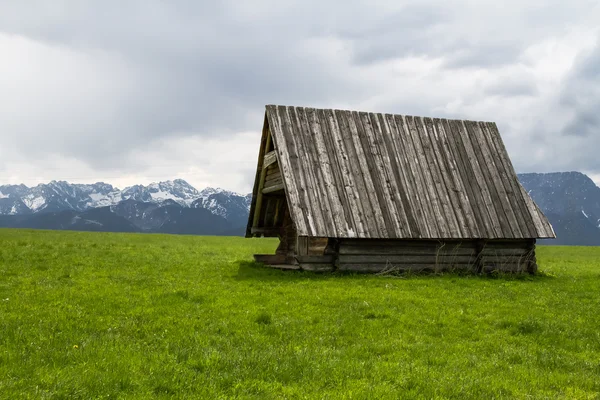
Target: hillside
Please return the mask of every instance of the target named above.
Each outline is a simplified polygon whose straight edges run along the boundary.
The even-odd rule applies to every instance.
[[[459,399],[524,398],[594,399],[600,395],[598,326],[597,295],[600,291],[600,248],[542,247],[537,252],[542,276],[499,277],[443,275],[423,276],[323,275],[263,268],[251,262],[252,254],[274,252],[276,240],[159,235],[13,230],[0,229],[0,398],[202,398],[309,398],[454,398]]]

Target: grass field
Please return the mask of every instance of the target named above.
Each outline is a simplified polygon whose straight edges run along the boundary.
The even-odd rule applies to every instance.
[[[250,262],[253,252],[274,252],[276,241],[257,239],[10,230],[0,230],[0,399],[183,398],[323,398],[327,399],[422,398],[469,398],[600,399],[600,248],[539,247],[538,257],[542,274],[535,277],[486,277],[449,275],[400,277],[301,273],[263,269]]]

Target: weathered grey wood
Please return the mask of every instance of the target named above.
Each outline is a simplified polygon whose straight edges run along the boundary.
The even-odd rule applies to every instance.
[[[304,114],[306,121],[306,126],[308,133],[306,140],[312,144],[312,150],[308,157],[314,171],[314,176],[316,184],[315,193],[318,197],[320,201],[321,214],[322,214],[324,229],[321,233],[323,235],[334,236],[337,234],[336,227],[336,220],[334,216],[332,205],[336,200],[335,197],[330,196],[327,185],[331,183],[325,179],[326,172],[320,158],[320,144],[317,140],[316,133],[319,128],[320,123],[313,108],[304,108]]]
[[[475,255],[476,253],[474,248],[458,248],[440,249],[432,247],[428,248],[413,247],[411,248],[395,248],[380,246],[341,246],[339,250],[339,254],[353,255],[366,255],[370,254],[375,255],[413,255],[434,254],[438,254],[445,257],[449,257],[454,255],[463,256]]]
[[[353,135],[356,135],[356,128],[350,126],[350,117],[349,112],[336,110],[335,113],[338,123],[339,128],[336,132],[336,139],[342,151],[341,156],[344,162],[344,173],[346,176],[348,186],[347,191],[350,202],[353,202],[353,209],[355,209],[354,221],[357,231],[358,237],[367,237],[369,232],[375,232],[378,230],[374,226],[374,216],[369,198],[366,192],[364,178],[362,174],[353,140]]]
[[[374,263],[376,264],[338,264],[337,268],[339,271],[352,272],[377,273],[393,273],[416,272],[421,272],[428,271],[432,272],[453,271],[473,271],[473,266],[470,264],[411,264],[413,265],[403,264],[398,265],[392,264]]]
[[[327,226],[325,222],[322,197],[316,195],[320,192],[319,183],[312,167],[313,163],[312,160],[317,150],[311,137],[305,110],[301,106],[296,109],[296,122],[297,126],[296,133],[296,138],[298,145],[305,149],[305,152],[300,159],[300,163],[307,187],[307,195],[311,198],[313,213],[313,218],[314,230],[318,232],[327,232]]]
[[[379,114],[380,126],[383,131],[384,151],[386,151],[394,178],[392,180],[394,184],[394,189],[402,205],[407,222],[408,231],[403,237],[420,238],[422,230],[413,211],[414,209],[419,208],[418,203],[418,195],[407,192],[407,188],[412,187],[409,179],[408,164],[406,160],[406,149],[402,143],[402,139],[399,137],[396,125],[392,115],[386,113],[385,116]]]
[[[475,122],[466,123],[477,159],[485,182],[485,186],[489,192],[492,199],[492,206],[496,213],[500,227],[500,233],[498,237],[503,237],[507,238],[520,237],[513,232],[514,227],[510,223],[510,216],[506,214],[506,209],[508,205],[505,198],[499,190],[501,185],[497,185],[497,178],[494,173],[495,166],[489,152],[486,140],[481,131],[479,124]]]
[[[266,156],[259,154],[260,169],[268,171],[260,191],[260,173],[258,167],[247,234],[251,234],[255,216],[259,225],[274,225],[278,209],[274,200],[268,205],[260,204],[263,189],[282,184],[284,190],[276,192],[286,194],[290,213],[300,236],[325,236],[335,238],[387,238],[486,239],[540,237],[554,237],[550,224],[519,183],[494,124],[345,111],[275,106],[267,106],[264,132],[271,131],[273,146],[264,148],[262,152],[277,151]]]
[[[296,245],[296,252],[297,256],[307,256],[309,251],[309,247],[308,242],[309,240],[307,236],[297,236]]]
[[[537,235],[533,223],[532,218],[526,208],[526,206],[520,193],[519,184],[509,159],[505,148],[501,143],[501,139],[493,123],[485,123],[486,127],[490,134],[491,146],[493,146],[494,154],[498,161],[496,164],[498,166],[500,175],[503,176],[506,192],[520,227],[521,237],[536,237]]]
[[[428,123],[425,125],[430,133],[431,142],[436,163],[441,179],[441,191],[445,194],[450,210],[454,218],[454,227],[457,237],[469,237],[470,233],[465,218],[465,212],[464,205],[458,194],[460,190],[453,174],[454,170],[447,160],[447,153],[443,146],[445,142],[445,134],[440,119],[427,119]]]
[[[411,200],[413,213],[419,227],[419,235],[413,237],[436,237],[435,232],[435,225],[431,225],[428,217],[433,212],[431,208],[424,189],[424,183],[419,172],[418,160],[407,123],[405,118],[401,116],[394,116],[388,120],[393,123],[396,129],[392,131],[399,153],[401,148],[403,156],[401,159],[402,164],[402,170],[406,172],[406,178],[407,185],[405,188],[407,195]]]
[[[335,270],[335,266],[331,263],[324,263],[320,264],[316,263],[300,263],[299,265],[300,269],[305,270],[303,271],[320,272],[331,272]]]
[[[521,222],[516,211],[517,206],[511,200],[511,196],[514,200],[515,196],[511,194],[510,186],[506,182],[506,177],[503,166],[493,142],[493,137],[494,133],[490,131],[485,123],[479,121],[479,133],[480,145],[483,149],[484,155],[487,159],[489,172],[492,177],[495,186],[501,201],[504,212],[508,220],[509,229],[511,229],[514,238],[526,237],[528,233],[522,231],[520,226]]]
[[[436,154],[435,143],[437,139],[435,136],[436,132],[433,128],[433,123],[431,118],[421,118],[421,124],[422,134],[421,138],[424,148],[426,157],[436,193],[436,197],[440,204],[440,208],[443,213],[441,216],[447,229],[448,234],[442,237],[463,237],[455,213],[454,209],[459,204],[455,204],[452,208],[449,195],[444,182],[446,178],[442,173],[438,161],[438,157]]]
[[[284,186],[288,186],[286,192],[288,198],[289,210],[295,225],[297,232],[303,234],[308,234],[308,229],[306,220],[300,199],[299,191],[296,177],[294,176],[295,163],[292,163],[292,158],[289,151],[290,144],[288,143],[289,129],[284,129],[279,107],[273,106],[267,108],[267,113],[273,131],[282,133],[278,137],[279,142],[277,142],[276,150],[278,151],[278,159],[281,171],[284,177]]]
[[[400,217],[392,200],[391,202],[391,196],[387,182],[388,181],[376,141],[375,135],[369,113],[363,112],[358,113],[362,126],[363,135],[361,135],[363,149],[367,155],[366,159],[369,170],[370,179],[372,180],[377,198],[377,202],[381,205],[381,212],[387,233],[386,237],[394,238],[402,236],[398,230],[398,224]]]
[[[324,232],[324,235],[318,235],[316,236],[337,236],[344,231],[344,236],[348,228],[347,224],[344,218],[344,212],[342,209],[342,205],[336,186],[336,182],[329,157],[329,152],[324,137],[323,127],[319,113],[316,109],[309,112],[312,116],[311,127],[317,150],[317,155],[321,168],[323,182],[329,199],[330,211],[333,222],[332,228],[330,232]],[[337,233],[332,235],[331,232]]]
[[[405,118],[408,128],[408,130],[416,156],[415,161],[415,166],[418,167],[417,173],[423,186],[422,187],[425,196],[425,200],[429,207],[428,212],[424,216],[430,229],[430,234],[432,237],[441,238],[449,237],[448,229],[444,229],[444,223],[439,204],[436,199],[436,195],[430,173],[428,171],[429,167],[426,160],[423,147],[421,141],[419,129],[419,122],[418,118],[407,116]]]
[[[263,164],[263,169],[265,169],[277,161],[277,159],[276,152],[273,150],[265,154]]]
[[[314,198],[313,187],[310,186],[305,173],[307,168],[306,162],[306,149],[299,141],[299,132],[300,128],[296,121],[295,107],[282,107],[280,110],[284,123],[284,132],[287,128],[288,136],[288,144],[291,158],[294,165],[293,173],[298,183],[299,197],[303,216],[306,222],[307,231],[306,235],[315,235],[317,231],[315,216],[315,209],[318,208],[318,199]]]
[[[262,188],[264,187],[264,182],[266,177],[266,173],[265,169],[260,166],[259,165],[260,175],[258,186],[258,189],[256,197],[256,205],[254,217],[252,226],[257,228],[261,218],[263,194]],[[262,150],[262,154],[265,154],[271,143],[271,134],[270,130],[267,130],[267,134],[265,146]]]
[[[346,112],[350,136],[347,142],[352,150],[352,154],[356,157],[353,170],[356,174],[357,178],[357,182],[360,182],[359,187],[364,190],[360,193],[365,216],[364,225],[367,230],[364,237],[387,237],[387,232],[385,228],[381,209],[378,205],[378,200],[375,194],[375,189],[369,173],[369,168],[366,162],[363,161],[366,157],[365,153],[362,146],[360,136],[363,135],[362,125],[356,112]]]
[[[367,255],[354,255],[340,254],[338,260],[339,263],[357,263],[374,264],[378,263],[407,264],[429,264],[442,263],[440,264],[456,263],[463,264],[475,262],[475,257],[469,256],[462,256],[442,255],[438,256],[434,254],[410,255],[375,255],[371,254]]]
[[[503,237],[500,224],[496,210],[485,179],[481,170],[481,168],[470,137],[471,135],[468,128],[470,121],[462,121],[458,123],[460,128],[458,132],[467,155],[467,161],[471,167],[475,177],[475,182],[483,200],[480,204],[482,210],[488,217],[487,221],[489,221],[487,227],[488,234],[485,236],[492,238],[499,238]]]
[[[302,264],[324,264],[328,263],[331,264],[335,261],[336,257],[335,255],[303,255],[305,256],[298,255],[296,258],[299,263]]]
[[[263,194],[267,194],[279,191],[282,191],[284,188],[283,183],[281,183],[273,186],[265,187],[262,191]]]
[[[389,145],[386,140],[390,135],[387,125],[383,122],[383,118],[379,115],[372,113],[368,114],[373,129],[372,134],[373,141],[372,145],[375,150],[376,163],[379,163],[380,177],[384,179],[382,186],[384,190],[384,194],[388,199],[390,205],[389,210],[393,213],[389,216],[394,224],[395,234],[393,237],[412,237],[409,220],[407,214],[410,209],[405,209],[398,185],[397,175],[394,173],[391,159],[387,149]]]

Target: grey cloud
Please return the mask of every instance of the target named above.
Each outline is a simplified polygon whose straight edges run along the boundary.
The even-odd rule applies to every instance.
[[[475,107],[484,98],[501,95],[508,101],[522,96],[539,97],[538,87],[526,77],[507,76],[481,87],[479,92],[462,93],[457,85],[452,93],[406,91],[397,94],[389,81],[393,78],[412,79],[389,72],[382,78],[370,72],[381,62],[413,56],[443,60],[442,71],[458,74],[467,67],[491,71],[520,62],[519,55],[531,44],[562,31],[565,24],[576,20],[589,5],[587,0],[566,6],[556,0],[527,6],[517,1],[497,7],[472,3],[450,3],[441,1],[369,2],[350,0],[343,5],[318,1],[207,2],[203,1],[64,1],[59,3],[40,0],[36,3],[13,2],[0,6],[0,32],[24,36],[57,52],[50,54],[66,60],[39,73],[49,80],[71,76],[61,88],[32,89],[16,116],[0,114],[10,124],[15,137],[2,141],[32,159],[49,152],[80,160],[97,169],[131,171],[148,166],[142,159],[131,154],[152,150],[156,143],[188,137],[227,138],[239,131],[261,130],[264,103],[322,106],[372,104],[382,111],[455,117],[459,114],[473,116],[483,112]],[[465,101],[465,107],[449,111],[445,107],[454,97]],[[78,91],[84,80],[102,82],[82,94]],[[565,91],[564,101],[576,102],[577,97]],[[28,101],[35,97],[54,96],[49,101]],[[598,103],[586,100],[578,110]],[[12,98],[0,96],[0,107]],[[587,75],[586,66],[576,74]],[[586,121],[581,116],[572,121]],[[590,120],[592,129],[598,121]]]

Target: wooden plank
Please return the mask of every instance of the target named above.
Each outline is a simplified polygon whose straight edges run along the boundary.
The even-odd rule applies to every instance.
[[[486,231],[482,232],[484,237],[491,238],[499,238],[503,237],[498,216],[496,212],[492,198],[488,189],[486,180],[481,170],[477,156],[470,137],[472,134],[468,128],[468,121],[457,121],[460,128],[458,132],[467,155],[467,161],[470,165],[474,174],[476,186],[475,190],[478,190],[484,202],[479,203],[481,209],[488,217],[486,220]]]
[[[343,200],[343,205],[348,208],[345,217],[350,229],[347,236],[354,236],[365,237],[365,231],[363,221],[363,210],[356,187],[355,181],[355,177],[352,172],[351,164],[356,163],[357,160],[351,160],[348,155],[347,144],[344,140],[341,131],[348,128],[344,112],[332,110],[331,112],[327,112],[325,116],[327,118],[329,131],[331,135],[331,142],[335,149],[334,155],[335,163],[338,167],[339,177],[341,180],[339,183],[341,191],[340,195]]]
[[[324,185],[329,200],[330,212],[332,224],[331,229],[327,229],[327,236],[336,237],[343,237],[347,235],[348,227],[342,207],[342,203],[338,193],[337,182],[335,178],[329,155],[330,150],[326,144],[325,137],[327,134],[326,124],[322,115],[322,110],[310,109],[308,115],[314,141],[317,151],[317,155]]]
[[[415,159],[414,168],[415,166],[415,172],[418,177],[425,199],[427,206],[427,213],[423,214],[429,228],[430,237],[442,238],[448,235],[443,230],[444,223],[440,216],[442,211],[439,208],[439,204],[436,200],[436,196],[431,177],[428,173],[428,167],[420,137],[420,134],[417,127],[419,121],[415,117],[406,116],[405,120],[408,129],[407,131],[414,149]]]
[[[261,169],[258,188],[257,196],[255,212],[253,222],[253,227],[258,227],[262,210],[263,191],[262,190],[266,176],[266,172],[264,168],[259,168]],[[262,152],[264,154],[270,146],[271,142],[271,133],[268,129],[267,136],[265,146]]]
[[[397,212],[393,204],[389,201],[390,195],[383,168],[382,163],[379,159],[379,150],[376,143],[374,128],[372,125],[369,114],[365,112],[359,112],[358,115],[361,122],[362,132],[361,139],[365,157],[361,162],[367,161],[369,176],[373,184],[377,201],[377,205],[381,210],[382,215],[386,230],[385,237],[392,238],[399,237],[397,230]]]
[[[311,263],[309,264],[299,264],[300,269],[305,270],[303,271],[318,272],[331,272],[335,270],[335,268],[334,264],[325,263],[323,264],[319,264]]]
[[[276,185],[280,184],[283,185],[283,180],[281,176],[276,176],[270,179],[267,178],[265,181],[264,186],[267,187]]]
[[[299,147],[303,149],[303,155],[300,161],[302,168],[301,172],[307,185],[307,193],[311,199],[310,207],[312,211],[314,228],[313,236],[329,234],[324,217],[323,203],[325,202],[321,195],[322,191],[320,190],[319,183],[314,171],[315,167],[313,160],[314,156],[317,151],[311,136],[306,112],[304,108],[298,107],[296,110],[296,118],[295,122],[297,127],[295,131],[296,135],[296,142]]]
[[[435,271],[439,272],[444,271],[473,271],[473,265],[469,264],[421,264],[405,265],[383,264],[375,263],[377,264],[340,264],[336,267],[338,271],[348,272],[373,273],[395,273]]]
[[[259,193],[260,179],[262,172],[262,163],[264,159],[265,145],[267,140],[268,132],[268,120],[266,112],[265,113],[262,135],[259,150],[257,165],[257,170],[255,175],[255,179],[253,188],[253,192],[247,226],[246,233],[246,237],[251,237],[252,235],[251,230],[255,225],[256,204]]]
[[[489,129],[489,124],[480,121],[479,126],[482,133],[482,138],[485,139],[485,143],[489,151],[489,156],[493,165],[495,180],[499,194],[502,198],[509,224],[513,233],[513,237],[520,238],[529,237],[528,228],[522,229],[521,226],[523,217],[520,211],[520,205],[516,202],[517,196],[515,196],[500,155],[494,142],[495,132]]]
[[[442,187],[446,194],[446,198],[450,205],[450,210],[454,217],[454,225],[457,232],[457,238],[470,238],[471,236],[465,219],[465,215],[468,211],[464,209],[465,205],[460,196],[455,174],[456,172],[453,167],[448,161],[448,157],[447,140],[440,119],[432,119],[426,129],[431,130],[430,135],[432,139],[433,151],[435,155],[436,164],[439,169],[441,177]]]
[[[350,255],[354,254],[357,255],[365,255],[369,254],[376,255],[411,255],[434,254],[438,254],[444,256],[450,256],[455,255],[460,256],[475,255],[475,249],[471,248],[459,248],[461,247],[445,250],[446,249],[430,248],[420,248],[416,247],[412,248],[401,249],[385,247],[357,247],[359,246],[349,247],[344,246],[339,248],[339,254]]]
[[[281,111],[277,106],[267,107],[270,117],[269,121],[276,137],[276,149],[278,152],[278,157],[280,168],[284,177],[284,185],[288,201],[290,215],[295,225],[296,231],[302,234],[308,234],[307,224],[300,200],[298,185],[294,173],[295,163],[292,163],[292,158],[289,151],[289,146],[286,135],[283,131]]]
[[[448,178],[447,188],[452,198],[452,201],[458,203],[457,218],[461,227],[461,234],[463,238],[477,238],[476,221],[473,210],[469,202],[465,185],[459,172],[458,160],[459,156],[455,149],[454,142],[449,139],[450,132],[446,120],[436,119],[434,121],[440,140],[438,147],[439,154],[441,157],[440,163],[445,166]]]
[[[406,219],[408,233],[403,233],[403,237],[412,238],[420,238],[422,230],[415,217],[415,210],[418,199],[413,199],[414,196],[410,196],[409,193],[413,193],[414,184],[408,179],[408,164],[406,161],[406,149],[399,137],[399,134],[392,115],[388,114],[385,115],[379,114],[379,123],[383,132],[384,147],[386,151],[393,177],[392,181],[394,190],[402,205]]]
[[[327,147],[331,170],[332,175],[335,183],[334,189],[340,202],[340,217],[343,222],[342,233],[335,236],[342,237],[356,237],[356,229],[353,223],[352,211],[344,188],[344,182],[342,169],[339,160],[339,149],[337,148],[332,129],[338,129],[332,110],[318,110],[317,115],[320,117],[324,143]]]
[[[335,261],[336,257],[335,255],[318,255],[320,256],[312,255],[303,255],[305,256],[298,255],[296,258],[300,264],[319,264],[332,263]]]
[[[478,186],[473,168],[468,158],[467,152],[461,137],[461,130],[463,127],[460,121],[454,120],[446,120],[444,123],[445,130],[449,135],[449,144],[455,160],[457,164],[457,171],[462,181],[463,186],[465,190],[465,194],[471,208],[475,222],[470,228],[472,238],[483,238],[489,230],[491,225],[491,221],[483,204],[483,196]]]
[[[304,256],[308,255],[308,237],[306,236],[297,236],[296,243],[296,252],[297,256]]]
[[[311,168],[314,172],[314,177],[316,186],[316,190],[319,201],[319,205],[321,209],[322,221],[324,228],[324,232],[319,234],[324,234],[328,236],[334,236],[337,234],[336,229],[336,223],[332,209],[332,203],[336,200],[331,198],[327,186],[330,182],[325,180],[325,175],[327,175],[327,171],[322,163],[320,158],[322,149],[319,146],[317,135],[318,135],[317,129],[320,129],[320,122],[313,108],[304,108],[304,114],[308,135],[306,139],[312,144],[312,150],[308,155],[308,160],[311,164]]]
[[[342,149],[340,153],[344,170],[343,174],[347,177],[347,195],[350,201],[354,203],[353,218],[353,225],[358,233],[358,237],[367,237],[369,232],[377,231],[373,221],[374,216],[368,195],[366,194],[365,181],[358,161],[358,157],[354,146],[353,135],[357,135],[355,126],[351,126],[351,120],[352,116],[350,112],[338,110],[334,112],[338,122],[339,129],[336,132],[336,140]]]
[[[362,222],[365,229],[365,233],[363,237],[386,237],[387,232],[384,226],[383,218],[373,184],[369,172],[367,163],[361,160],[365,160],[365,155],[360,136],[363,135],[362,125],[359,120],[357,113],[348,111],[344,114],[348,123],[349,134],[345,138],[349,150],[348,154],[354,157],[355,162],[351,163],[351,169],[355,175],[363,210],[364,219]]]
[[[280,222],[281,214],[281,206],[285,199],[278,198],[276,199],[275,214],[273,220],[273,225],[276,227],[278,227]]]
[[[352,135],[355,150],[358,157],[357,161],[360,167],[361,173],[364,180],[371,209],[373,212],[373,220],[371,225],[374,229],[369,232],[369,237],[389,237],[388,227],[389,223],[386,223],[384,208],[381,206],[379,197],[377,194],[380,190],[377,185],[377,181],[373,179],[372,173],[375,167],[369,154],[369,147],[362,119],[359,113],[353,111],[349,116],[353,117],[349,121],[351,129],[356,129],[356,135]]]
[[[265,187],[262,191],[263,194],[274,193],[272,192],[281,191],[284,189],[283,183],[281,183],[273,186]]]
[[[499,156],[503,165],[505,174],[511,186],[516,207],[521,218],[521,231],[529,237],[537,237],[537,232],[536,227],[525,200],[522,195],[521,188],[518,178],[515,172],[505,147],[495,123],[488,123],[487,126],[491,133],[496,152]]]
[[[458,208],[458,204],[454,204],[451,200],[445,182],[448,178],[443,173],[446,168],[440,167],[438,160],[439,156],[436,144],[438,139],[431,118],[422,118],[422,124],[423,134],[421,138],[424,145],[426,158],[429,164],[429,171],[431,175],[440,205],[443,212],[443,220],[448,233],[445,238],[462,238],[461,229],[455,213],[454,208]]]
[[[503,187],[497,175],[497,171],[491,155],[489,147],[480,126],[477,122],[469,122],[468,126],[472,134],[471,138],[484,178],[486,182],[486,186],[490,193],[493,203],[494,209],[498,217],[502,234],[501,237],[510,238],[520,237],[520,234],[514,232],[516,228],[518,233],[518,226],[511,226],[510,205],[503,191]],[[512,214],[512,223],[516,224],[514,214]]]
[[[265,169],[273,164],[277,161],[276,151],[274,150],[271,151],[265,154],[263,164],[263,169]]]
[[[470,263],[474,263],[476,257],[465,255],[448,256],[426,255],[354,255],[340,254],[337,261],[341,264],[361,263],[374,264],[378,263],[405,264],[433,264],[440,263],[444,264],[455,263],[463,264]]]
[[[382,186],[385,195],[384,198],[389,205],[390,214],[395,230],[395,237],[404,238],[412,236],[407,215],[407,211],[404,206],[398,185],[397,175],[394,173],[391,159],[389,153],[389,138],[390,134],[384,122],[381,114],[368,113],[373,129],[373,144],[375,161],[381,170],[379,176],[384,179]]]
[[[314,198],[313,190],[306,178],[305,171],[306,150],[299,141],[299,128],[294,107],[283,107],[281,111],[284,123],[283,126],[283,132],[286,137],[286,141],[288,144],[291,158],[294,162],[293,174],[296,179],[300,202],[307,229],[307,235],[313,235],[317,234],[316,229],[314,210],[314,202],[319,200]]]
[[[398,144],[398,153],[402,156],[400,159],[402,163],[401,171],[406,171],[406,178],[407,184],[406,189],[408,198],[412,200],[412,213],[419,228],[419,233],[417,237],[426,238],[431,238],[436,236],[432,233],[436,231],[430,224],[427,216],[432,212],[429,208],[430,204],[427,200],[424,190],[424,184],[421,179],[418,164],[418,160],[407,123],[403,117],[399,116],[392,116],[390,119],[390,125],[394,124],[395,130],[391,131],[395,136],[395,140]]]

